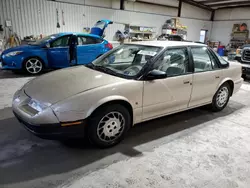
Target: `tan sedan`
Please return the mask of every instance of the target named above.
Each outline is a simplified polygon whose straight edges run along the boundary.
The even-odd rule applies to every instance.
[[[238,91],[242,84],[240,63],[228,62],[223,59],[205,45],[185,42],[152,41],[146,42],[124,44],[102,56],[90,64],[56,71],[41,76],[32,80],[15,93],[13,101],[13,112],[19,120],[29,131],[42,138],[57,139],[87,136],[92,143],[100,147],[109,147],[121,142],[130,127],[138,123],[170,114],[209,104],[214,111],[219,111],[225,108],[231,96]]]

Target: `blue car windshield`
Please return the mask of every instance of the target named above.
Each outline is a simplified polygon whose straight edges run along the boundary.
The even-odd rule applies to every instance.
[[[31,45],[40,45],[46,43],[47,41],[51,41],[50,40],[55,38],[58,37],[58,34],[52,34],[54,35],[50,35],[38,40],[37,40],[34,42],[28,43]]]

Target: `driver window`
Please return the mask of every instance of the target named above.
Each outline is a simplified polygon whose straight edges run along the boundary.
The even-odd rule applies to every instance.
[[[61,47],[65,47],[69,46],[69,42],[70,36],[65,36],[61,37],[52,42],[51,45],[52,48]]]
[[[187,48],[174,48],[176,49],[171,49],[167,50],[164,54],[154,65],[154,69],[166,72],[167,76],[176,76],[185,74],[189,72],[189,67],[188,69],[189,61]]]

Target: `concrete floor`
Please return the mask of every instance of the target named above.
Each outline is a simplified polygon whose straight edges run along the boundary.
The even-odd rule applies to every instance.
[[[105,150],[95,149],[83,141],[75,141],[66,145],[58,142],[39,139],[28,132],[21,126],[13,116],[10,106],[12,96],[15,91],[31,78],[23,77],[19,78],[11,73],[1,71],[0,76],[0,187],[20,188],[43,187],[49,188],[54,187],[90,188],[113,188],[142,187],[161,188],[165,187],[182,188],[222,188],[249,187],[250,183],[250,112],[250,84],[245,82],[240,91],[231,99],[227,108],[220,113],[212,113],[204,108],[196,109],[148,122],[138,125],[131,130],[125,141],[113,148]]]

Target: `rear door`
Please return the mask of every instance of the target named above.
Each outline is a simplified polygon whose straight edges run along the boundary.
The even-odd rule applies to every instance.
[[[48,48],[47,52],[47,56],[50,69],[51,68],[61,68],[68,67],[69,65],[70,58],[69,55],[69,45],[70,39],[72,35],[64,35],[66,36],[62,36],[54,40],[50,43],[50,48]]]
[[[85,35],[78,35],[77,38],[77,48],[76,52],[77,56],[77,64],[87,64],[91,62],[97,58],[99,56],[103,54],[103,50],[105,45],[103,44],[103,40],[98,38]]]
[[[211,54],[207,48],[208,47],[204,47],[200,46],[202,47],[192,47],[191,50],[194,68],[193,81],[193,86],[191,98],[189,105],[189,107],[193,107],[197,106],[211,102],[214,95],[220,82],[221,82],[223,78],[222,79],[223,74],[222,69],[219,69],[218,63],[216,58]]]

